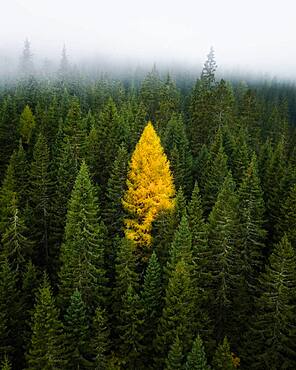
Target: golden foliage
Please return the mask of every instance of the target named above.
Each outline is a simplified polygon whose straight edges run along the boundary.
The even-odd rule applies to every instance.
[[[232,352],[231,354],[232,356],[232,362],[234,367],[237,368],[240,366],[240,359],[236,354]]]
[[[169,166],[169,162],[160,143],[160,139],[156,133],[151,122],[148,122],[135,149],[131,159],[127,182],[128,188],[124,196],[123,205],[129,214],[129,218],[125,220],[126,230],[126,237],[134,241],[139,245],[148,246],[151,244],[151,232],[152,222],[161,210],[167,210],[173,207],[173,197],[175,193],[172,176]]]

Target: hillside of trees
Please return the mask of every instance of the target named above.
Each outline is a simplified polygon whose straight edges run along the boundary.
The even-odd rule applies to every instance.
[[[71,67],[64,49],[59,70],[53,78],[36,78],[29,43],[26,43],[21,62],[21,75],[12,83],[0,83],[0,369],[66,369],[135,370],[148,369],[185,370],[252,369],[296,369],[296,87],[275,81],[255,82],[226,81],[215,76],[217,67],[212,49],[208,55],[200,75],[193,79],[159,74],[155,66],[143,79],[131,78],[116,79],[109,75],[91,79]]]

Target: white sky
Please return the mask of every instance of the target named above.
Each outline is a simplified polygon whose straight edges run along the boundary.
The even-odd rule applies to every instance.
[[[0,52],[9,49],[19,54],[23,47],[23,41],[28,36],[35,56],[60,56],[62,46],[64,42],[70,57],[90,58],[99,53],[111,55],[121,59],[130,58],[136,62],[144,60],[150,61],[187,62],[193,63],[204,59],[211,45],[215,48],[217,63],[223,67],[239,67],[281,75],[296,74],[296,0],[290,0],[178,0],[15,0],[0,0]]]

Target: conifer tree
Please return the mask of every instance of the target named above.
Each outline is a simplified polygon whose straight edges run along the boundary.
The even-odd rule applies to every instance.
[[[215,205],[209,216],[208,233],[209,260],[208,267],[208,271],[210,275],[210,294],[212,318],[215,320],[216,326],[215,330],[219,339],[224,336],[225,330],[228,334],[232,327],[231,322],[231,314],[233,307],[233,299],[234,291],[240,284],[239,270],[240,266],[239,254],[237,251],[236,243],[238,231],[237,220],[237,198],[234,192],[234,184],[230,173],[226,178]]]
[[[266,270],[260,277],[260,285],[263,292],[257,302],[255,315],[247,341],[247,346],[251,349],[251,353],[246,350],[249,356],[245,359],[254,369],[265,368],[271,369],[284,368],[293,368],[296,351],[295,340],[296,336],[295,323],[295,297],[296,289],[295,266],[295,253],[286,235],[284,235],[280,242],[275,246],[273,252],[270,257]]]
[[[76,288],[80,290],[84,301],[90,311],[94,310],[98,303],[104,300],[104,295],[106,279],[104,265],[104,244],[105,228],[100,218],[96,193],[94,186],[91,182],[87,166],[83,161],[77,177],[71,196],[68,207],[67,218],[64,241],[61,252],[60,289],[60,294],[61,304],[66,305],[72,293]]]
[[[114,162],[109,180],[108,181],[106,193],[106,205],[104,213],[104,221],[108,229],[109,235],[112,237],[117,234],[120,234],[123,228],[123,221],[125,213],[123,207],[121,200],[123,196],[126,189],[127,166],[128,164],[128,154],[126,149],[124,145],[121,145],[118,151],[117,157]]]
[[[37,293],[35,309],[33,314],[32,333],[30,348],[27,354],[28,369],[36,370],[39,369],[65,369],[66,364],[65,355],[62,325],[58,318],[59,314],[55,304],[50,285],[45,275],[43,282]]]
[[[38,139],[34,147],[33,156],[33,160],[31,164],[30,177],[30,206],[32,210],[32,223],[31,227],[32,233],[32,240],[36,242],[36,260],[39,265],[43,266],[47,264],[49,259],[49,221],[51,209],[52,183],[50,175],[50,162],[49,151],[45,137],[41,134],[39,134]]]
[[[232,354],[230,350],[230,346],[227,337],[225,337],[222,343],[218,345],[218,348],[217,348],[213,358],[213,369],[216,370],[222,369],[225,370],[235,370],[235,366],[234,366]]]
[[[208,215],[215,203],[219,192],[221,189],[228,172],[227,161],[227,157],[224,151],[222,137],[222,133],[220,129],[216,135],[215,139],[211,147],[211,149],[207,168],[206,173],[207,178],[204,189],[204,194],[203,199],[204,203],[204,207]]]
[[[210,368],[207,363],[207,360],[203,344],[203,342],[199,335],[198,335],[193,343],[192,348],[190,353],[188,354],[187,359],[185,366],[185,370],[210,370]]]
[[[174,188],[168,162],[161,146],[160,141],[151,123],[149,121],[136,147],[131,159],[127,182],[128,188],[124,197],[123,204],[130,216],[126,220],[126,235],[129,239],[133,240],[141,247],[149,247],[151,243],[151,234],[152,222],[160,211],[172,208],[173,204],[171,199],[174,194]]]
[[[145,273],[142,293],[141,298],[143,303],[144,313],[143,336],[144,350],[144,354],[143,356],[147,364],[149,363],[153,353],[153,341],[156,334],[156,330],[161,313],[162,307],[162,282],[161,269],[156,255],[154,251],[151,256]]]
[[[20,67],[20,71],[23,77],[28,77],[31,75],[32,75],[34,69],[33,62],[33,55],[31,51],[30,43],[28,39],[25,39],[23,53],[22,52]]]
[[[167,279],[170,277],[176,266],[178,262],[182,259],[190,266],[192,262],[192,236],[189,227],[187,216],[183,215],[180,223],[178,228],[175,233],[173,241],[171,247],[169,251],[169,257],[167,265],[165,270]]]
[[[87,339],[88,331],[88,327],[86,315],[86,309],[80,293],[77,288],[73,293],[70,299],[70,304],[68,308],[64,317],[65,343],[64,343],[67,355],[67,365],[69,369],[79,369],[85,367],[89,364],[85,357],[87,353],[88,348]]]
[[[20,132],[24,143],[28,145],[30,143],[33,131],[35,127],[35,118],[29,106],[27,105],[26,105],[20,117]]]
[[[107,370],[108,358],[108,352],[110,345],[110,340],[109,338],[110,334],[110,330],[109,330],[106,316],[106,312],[101,307],[97,307],[94,317],[93,322],[92,335],[90,343],[95,365],[95,369],[100,370]]]
[[[296,226],[295,228],[296,222],[296,184],[291,186],[290,190],[287,197],[285,201],[282,205],[281,218],[280,222],[277,228],[277,233],[280,237],[286,233],[286,234],[294,249],[296,245]]]
[[[265,231],[263,228],[264,218],[264,207],[263,196],[257,172],[256,156],[254,154],[250,163],[238,192],[239,202],[238,210],[240,227],[239,238],[239,245],[241,256],[241,273],[247,286],[247,290],[250,295],[254,296],[256,288],[256,278],[262,268]],[[248,303],[246,307],[250,304],[248,297]],[[253,308],[249,307],[251,311],[251,313]]]
[[[178,370],[182,368],[182,362],[183,358],[182,349],[182,345],[178,335],[177,334],[176,338],[171,347],[166,360],[166,364],[165,369],[168,370]]]
[[[8,95],[3,101],[0,110],[0,183],[2,184],[3,177],[6,169],[7,164],[12,154],[16,144],[18,135],[17,134],[17,123],[18,119],[16,111],[15,101],[12,97]]]
[[[122,297],[126,292],[129,286],[131,286],[135,289],[139,288],[138,287],[139,281],[138,275],[136,272],[136,266],[135,247],[134,243],[130,240],[124,238],[120,240],[117,240],[118,248],[117,254],[115,262],[115,281],[114,288],[112,294],[113,302],[112,306],[113,312],[118,317],[120,313],[120,309],[122,302]]]
[[[119,348],[122,356],[123,365],[128,369],[135,369],[139,368],[140,356],[142,350],[143,344],[142,346],[143,335],[142,331],[143,319],[144,310],[143,309],[140,298],[131,285],[130,284],[127,290],[122,299],[122,307],[120,313],[120,321],[119,330],[121,343]]]
[[[16,349],[17,344],[18,322],[20,306],[19,306],[17,286],[17,276],[14,270],[12,270],[7,259],[8,258],[2,258],[0,265],[0,359],[6,354],[14,352]]]
[[[8,222],[7,227],[4,232],[2,236],[2,243],[3,249],[1,253],[2,257],[6,256],[12,268],[16,271],[24,271],[26,262],[29,258],[32,252],[33,245],[27,237],[28,233],[28,229],[25,224],[20,214],[16,204],[12,204],[10,211],[10,218]]]
[[[167,125],[164,137],[164,145],[165,149],[168,154],[174,175],[175,183],[177,190],[182,185],[185,189],[187,194],[191,191],[192,181],[192,176],[191,172],[192,168],[192,158],[190,152],[189,145],[185,130],[184,124],[181,116],[173,114]]]
[[[1,370],[11,370],[11,368],[12,370],[11,363],[8,358],[9,357],[5,356],[1,364]]]
[[[157,331],[157,336],[154,344],[159,357],[155,359],[159,365],[165,361],[169,350],[177,335],[182,339],[182,345],[184,349],[184,353],[190,349],[192,337],[193,302],[192,297],[193,293],[190,276],[190,271],[188,266],[182,258],[177,264],[169,280],[165,295],[165,301],[163,311],[159,323]]]

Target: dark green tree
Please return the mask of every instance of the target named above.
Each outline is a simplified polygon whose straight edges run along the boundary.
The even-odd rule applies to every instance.
[[[85,305],[82,299],[80,292],[76,289],[73,293],[70,299],[70,304],[65,314],[64,319],[64,324],[65,338],[64,345],[66,350],[67,356],[67,367],[70,369],[80,369],[86,367],[91,364],[87,361],[86,356],[89,350],[88,345],[88,326],[86,314],[86,310]]]
[[[71,195],[68,207],[67,218],[64,241],[61,251],[61,257],[60,284],[59,282],[61,304],[63,308],[68,302],[73,291],[77,288],[81,293],[88,310],[93,311],[98,304],[104,300],[104,294],[106,287],[106,280],[104,264],[104,247],[105,227],[101,220],[98,205],[95,188],[90,179],[88,169],[86,164],[83,161]]]
[[[143,347],[142,343],[143,337],[142,329],[143,323],[143,316],[144,312],[140,298],[131,285],[130,284],[122,299],[122,307],[120,313],[120,323],[118,328],[120,335],[120,343],[119,348],[121,355],[124,368],[129,369],[139,369],[141,361],[140,355]]]
[[[218,369],[229,370],[235,370],[236,367],[234,365],[233,358],[232,354],[230,350],[230,346],[227,337],[225,337],[222,343],[218,345],[218,348],[217,348],[213,358],[213,364],[212,362],[213,368],[215,370],[220,370]]]
[[[185,370],[210,370],[210,368],[207,362],[207,360],[203,344],[203,342],[199,335],[198,335],[193,343],[192,348],[190,353],[188,354],[187,359],[185,366]]]
[[[273,252],[270,257],[266,270],[260,277],[260,286],[262,290],[262,294],[257,301],[256,310],[247,341],[247,346],[251,351],[246,359],[246,363],[250,364],[251,368],[258,369],[264,369],[293,368],[296,353],[295,340],[296,333],[295,326],[295,295],[296,291],[295,264],[295,253],[286,235],[284,235],[280,242],[275,246]]]
[[[33,316],[31,342],[27,356],[28,369],[36,370],[51,369],[65,369],[67,364],[65,355],[64,338],[62,324],[59,320],[59,312],[56,308],[50,285],[46,276],[44,276],[43,282],[37,293],[35,308]]]
[[[182,368],[183,353],[182,352],[182,345],[178,335],[177,335],[175,340],[172,345],[169,351],[168,356],[165,362],[166,362],[165,369],[168,370],[178,370]]]

